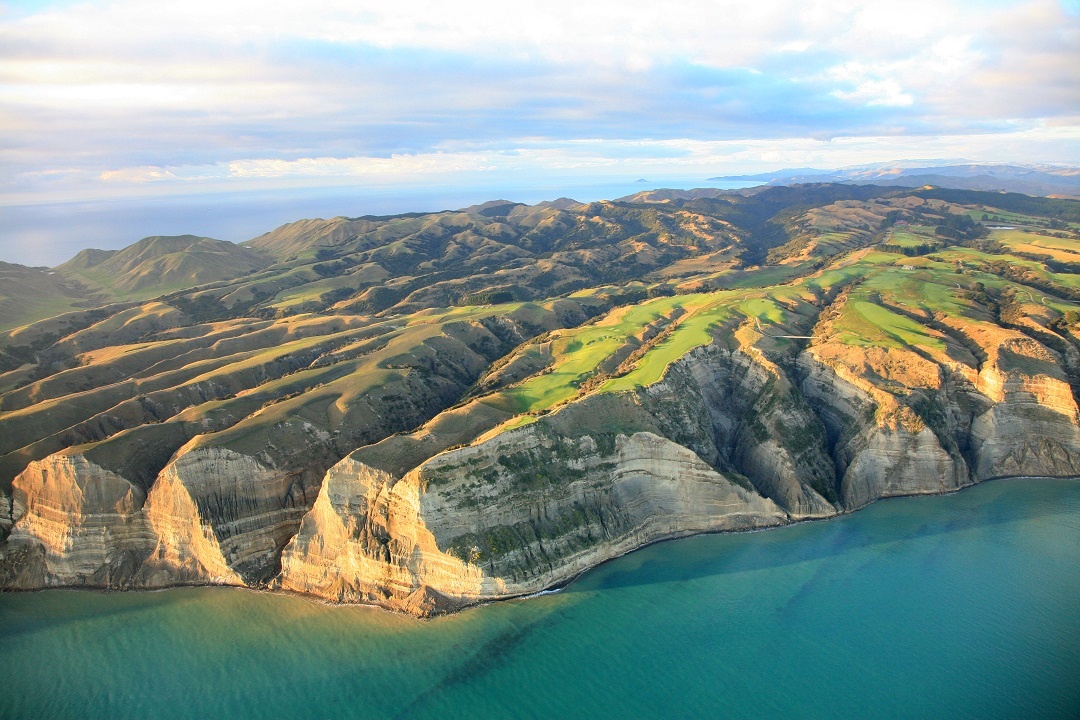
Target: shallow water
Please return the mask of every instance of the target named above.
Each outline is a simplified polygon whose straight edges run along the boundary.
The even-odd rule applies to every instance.
[[[1080,480],[1001,480],[948,496],[886,500],[847,517],[750,534],[702,536],[655,545],[599,567],[559,593],[484,607],[432,621],[417,621],[369,608],[324,606],[299,598],[227,589],[181,589],[152,593],[51,592],[0,595],[0,656],[4,659],[0,718],[415,718],[776,717],[823,718],[1060,718],[1080,715]]]

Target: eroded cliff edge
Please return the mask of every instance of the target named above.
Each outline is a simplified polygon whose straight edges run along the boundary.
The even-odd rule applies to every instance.
[[[618,395],[592,395],[533,422],[463,448],[442,452],[399,478],[362,462],[363,449],[330,470],[315,505],[284,552],[280,587],[336,600],[370,602],[423,615],[487,600],[531,593],[563,582],[600,562],[653,541],[699,532],[754,529],[854,510],[884,496],[948,492],[988,478],[1019,474],[1069,476],[1080,474],[1080,430],[1067,381],[985,372],[1003,388],[994,401],[973,385],[940,383],[942,425],[935,430],[906,405],[889,401],[868,384],[852,382],[810,352],[801,353],[795,369],[802,379],[793,383],[780,368],[764,366],[742,353],[709,346],[695,350],[671,367],[661,384]]]
[[[777,364],[761,347],[773,341],[747,324],[690,351],[666,368],[659,382],[624,390],[596,386],[548,412],[503,423],[507,414],[466,412],[473,422],[450,421],[463,410],[448,410],[414,433],[361,448],[329,469],[320,481],[274,469],[283,462],[191,441],[161,470],[149,490],[71,450],[32,463],[15,481],[11,505],[14,522],[4,549],[4,585],[9,588],[68,586],[147,588],[191,583],[269,586],[344,602],[368,602],[422,616],[550,588],[605,560],[657,540],[702,532],[759,528],[849,511],[885,496],[950,491],[985,479],[1009,475],[1080,475],[1080,436],[1077,407],[1062,356],[1018,331],[993,330],[993,351],[978,361],[942,331],[940,361],[903,349],[852,348],[829,341],[828,317],[816,324],[823,340]],[[422,435],[429,458],[403,473],[385,460]]]

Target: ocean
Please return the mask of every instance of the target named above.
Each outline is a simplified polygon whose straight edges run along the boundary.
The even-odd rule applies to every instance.
[[[1080,480],[1014,479],[987,482],[954,495],[890,499],[844,517],[754,533],[707,535],[660,543],[606,563],[556,593],[470,609],[454,616],[422,621],[367,607],[324,605],[299,597],[223,588],[185,588],[158,592],[108,593],[63,590],[0,594],[0,647],[4,661],[0,718],[27,718],[752,718],[1067,718],[1080,716]]]
[[[190,234],[237,242],[249,240],[290,222],[306,218],[375,215],[452,210],[497,199],[533,204],[566,196],[584,202],[622,197],[649,189],[710,187],[728,189],[753,186],[753,182],[669,178],[650,182],[626,180],[547,181],[474,185],[369,186],[349,188],[314,188],[126,198],[90,201],[0,205],[0,261],[54,268],[87,247],[116,251],[148,236]]]

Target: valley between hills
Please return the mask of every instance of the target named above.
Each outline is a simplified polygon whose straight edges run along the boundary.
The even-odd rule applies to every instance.
[[[886,496],[949,492],[993,477],[1080,476],[1080,201],[997,192],[822,183],[741,190],[652,190],[615,201],[491,202],[457,211],[297,221],[240,245],[192,236],[146,238],[120,251],[86,250],[55,269],[0,263],[0,589],[67,587],[142,589],[194,584],[258,587],[428,616],[557,586],[599,563],[657,540],[705,532],[763,528],[850,512]]]

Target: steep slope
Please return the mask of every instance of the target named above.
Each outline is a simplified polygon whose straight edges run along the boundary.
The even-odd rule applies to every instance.
[[[299,318],[257,325],[245,333],[230,327],[193,328],[193,337],[176,337],[187,328],[166,331],[156,341],[128,347],[87,368],[125,379],[69,396],[61,379],[25,386],[30,398],[59,393],[59,398],[29,404],[0,416],[6,452],[0,460],[8,473],[19,473],[13,484],[13,516],[29,534],[13,533],[11,543],[26,544],[37,538],[48,548],[34,577],[61,584],[89,582],[102,574],[69,572],[68,556],[85,551],[74,537],[69,545],[46,543],[51,531],[39,529],[68,511],[71,524],[87,511],[62,499],[71,489],[58,491],[56,465],[88,469],[91,484],[105,481],[130,485],[139,492],[132,505],[138,523],[148,524],[158,549],[127,566],[129,575],[105,574],[119,584],[152,585],[230,579],[259,583],[276,574],[280,551],[314,501],[324,472],[352,448],[416,426],[459,398],[488,364],[527,337],[522,328],[545,330],[586,319],[589,306],[559,300],[547,306],[504,307],[418,316],[392,323],[340,318]],[[189,547],[196,537],[205,537],[196,558]],[[71,471],[69,483],[83,482],[83,474]],[[91,514],[106,512],[95,504]]]
[[[565,581],[592,566],[655,539],[705,531],[779,525],[783,516],[775,505],[717,473],[688,450],[647,432],[619,437],[613,447],[601,448],[588,434],[574,441],[540,434],[536,425],[501,435],[483,445],[446,453],[400,480],[348,458],[329,472],[314,507],[284,554],[281,587],[339,600],[374,602],[421,615],[482,601],[534,592]],[[524,462],[544,468],[525,478],[516,465]]]
[[[1017,285],[988,278],[957,283],[953,262],[933,260],[907,266],[903,254],[862,254],[844,264],[768,293],[718,293],[703,301],[687,297],[671,329],[605,377],[603,362],[577,375],[567,370],[580,353],[617,327],[602,322],[563,333],[571,342],[553,341],[544,373],[473,401],[505,409],[510,399],[533,398],[528,415],[502,422],[491,416],[462,435],[460,423],[436,418],[416,433],[358,450],[329,472],[316,505],[283,555],[281,586],[338,600],[361,600],[422,614],[536,590],[564,581],[585,567],[654,540],[709,529],[750,528],[855,509],[883,496],[942,492],[1001,475],[1080,475],[1080,432],[1075,395],[1077,356],[1075,326],[1046,327],[1078,306],[1060,302],[1016,307],[1012,329],[986,315],[985,289],[1003,301],[1016,296]],[[430,458],[402,474],[399,458],[428,451]],[[693,461],[683,465],[668,448],[691,449]],[[606,350],[617,356],[622,335]]]

